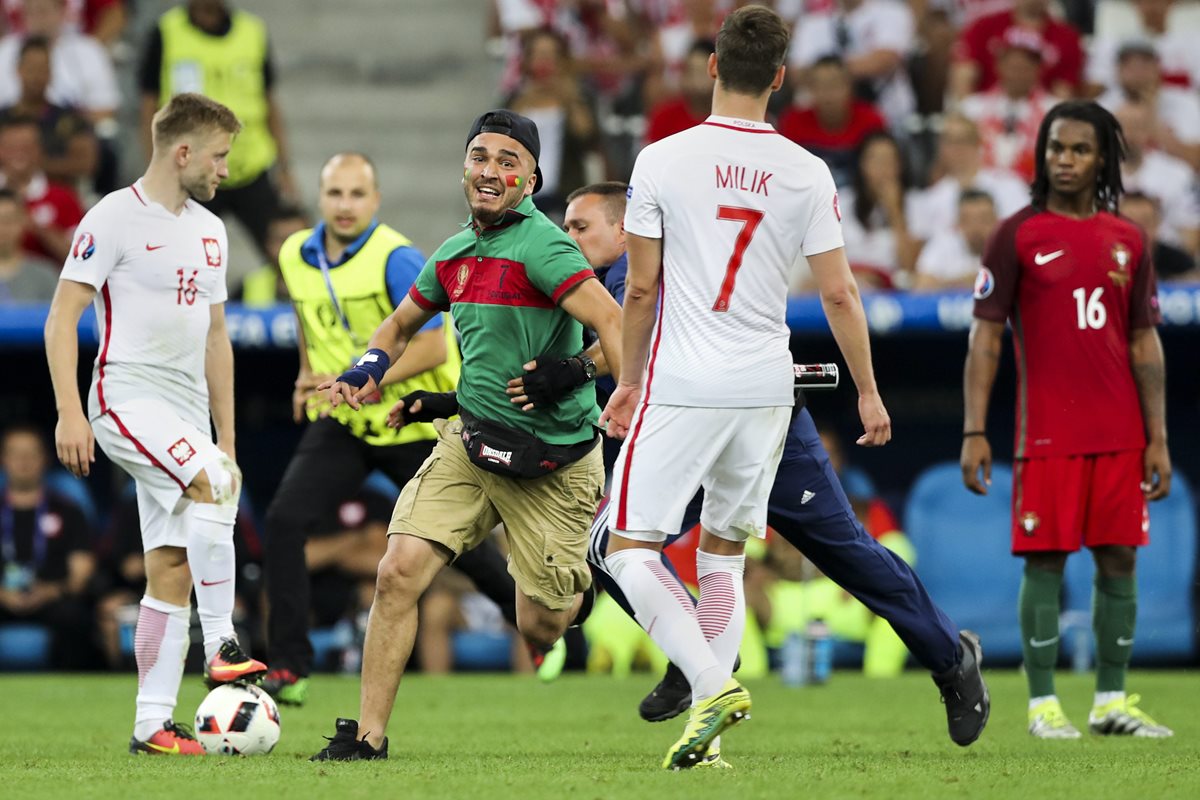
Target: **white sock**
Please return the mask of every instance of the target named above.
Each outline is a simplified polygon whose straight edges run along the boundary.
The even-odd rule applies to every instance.
[[[189,638],[190,607],[173,605],[146,595],[142,598],[135,635],[135,655],[139,674],[134,737],[140,741],[148,740],[172,715],[181,681]]]
[[[187,541],[187,560],[192,575],[199,617],[203,634],[206,661],[211,661],[220,648],[222,639],[235,637],[232,616],[235,600],[236,563],[232,532],[238,509],[234,507],[203,503],[192,505],[186,513],[190,514]]]
[[[1031,710],[1041,703],[1053,700],[1057,702],[1057,696],[1052,694],[1052,695],[1043,696],[1031,698],[1029,701],[1029,709]]]
[[[745,555],[723,556],[697,550],[696,556],[697,572],[700,589],[700,597],[697,609],[697,619],[707,641],[722,668],[732,674],[742,639],[746,620],[744,585]]]
[[[635,547],[618,551],[607,556],[604,562],[632,606],[641,625],[672,662],[677,665],[687,678],[692,689],[692,705],[719,692],[730,676],[729,670],[724,670],[706,641],[687,591],[663,565],[659,553],[648,548]]]
[[[1109,691],[1107,692],[1095,692],[1094,699],[1094,707],[1100,707],[1117,700],[1124,700],[1126,695],[1124,691]]]

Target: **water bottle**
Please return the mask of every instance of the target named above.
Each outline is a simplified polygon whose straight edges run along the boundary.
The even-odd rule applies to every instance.
[[[805,642],[809,655],[807,660],[809,669],[808,681],[814,684],[825,684],[829,679],[832,671],[833,651],[833,643],[827,623],[820,619],[814,619],[808,623],[805,629]]]
[[[780,675],[783,685],[790,687],[802,687],[807,683],[809,669],[808,664],[807,642],[799,631],[792,631],[787,636],[780,651],[781,661]]]

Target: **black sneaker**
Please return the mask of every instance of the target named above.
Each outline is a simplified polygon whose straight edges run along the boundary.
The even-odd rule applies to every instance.
[[[990,712],[990,699],[988,690],[981,673],[982,650],[978,636],[971,631],[963,630],[960,634],[960,662],[948,672],[931,676],[941,692],[941,701],[945,704],[950,738],[957,744],[966,747],[978,739],[987,723]]]
[[[686,678],[676,665],[671,663],[660,682],[639,704],[639,714],[645,720],[651,722],[659,722],[671,719],[688,710],[691,704],[691,688]]]
[[[344,761],[388,759],[388,741],[386,736],[381,747],[377,750],[368,743],[365,734],[359,740],[358,733],[358,721],[350,719],[338,718],[335,724],[335,737],[325,737],[328,742],[327,746],[310,758],[310,761]]]

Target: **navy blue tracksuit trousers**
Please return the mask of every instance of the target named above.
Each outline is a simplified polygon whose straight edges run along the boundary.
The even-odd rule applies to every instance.
[[[856,518],[832,466],[807,408],[799,411],[788,432],[783,455],[769,501],[768,524],[807,557],[821,572],[847,591],[878,616],[888,621],[919,663],[931,672],[940,673],[955,667],[959,659],[958,628],[934,603],[910,566],[870,536]],[[601,510],[593,530],[587,558],[602,585],[632,618],[634,612],[603,564],[608,535],[607,503]],[[690,505],[681,533],[667,539],[667,545],[699,522],[701,492]],[[674,572],[664,547],[663,562]]]

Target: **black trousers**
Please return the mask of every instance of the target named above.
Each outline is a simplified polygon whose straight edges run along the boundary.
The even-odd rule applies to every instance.
[[[213,199],[203,205],[217,215],[231,214],[248,230],[262,254],[266,255],[265,246],[268,228],[278,209],[280,202],[279,196],[268,172],[265,171],[249,183],[237,188],[219,190]]]
[[[309,424],[287,468],[266,515],[265,579],[269,604],[268,633],[269,664],[272,668],[287,669],[303,676],[311,671],[313,652],[308,637],[310,602],[310,583],[304,555],[304,543],[322,519],[328,519],[339,504],[355,496],[369,473],[378,468],[400,487],[412,478],[434,447],[434,441],[375,447],[354,436],[340,423],[332,419],[322,419]],[[516,625],[515,583],[507,571],[506,560],[489,539],[477,549],[462,554],[453,564],[474,582],[479,591],[497,603],[508,623]]]

